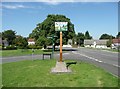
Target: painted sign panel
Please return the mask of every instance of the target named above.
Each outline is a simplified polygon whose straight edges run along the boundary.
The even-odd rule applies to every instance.
[[[68,27],[67,26],[68,22],[55,22],[55,31],[67,31]]]

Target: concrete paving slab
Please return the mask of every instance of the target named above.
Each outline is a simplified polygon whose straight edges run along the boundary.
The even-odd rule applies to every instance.
[[[66,64],[65,62],[58,62],[57,60],[56,65],[55,67],[51,69],[51,73],[68,73],[72,72],[70,68],[67,69]]]

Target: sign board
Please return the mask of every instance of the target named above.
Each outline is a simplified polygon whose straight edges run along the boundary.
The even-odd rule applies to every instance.
[[[55,22],[55,31],[67,31],[68,27],[67,26],[68,22]]]

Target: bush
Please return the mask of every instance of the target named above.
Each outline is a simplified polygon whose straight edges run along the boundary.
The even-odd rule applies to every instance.
[[[12,45],[10,46],[8,46],[1,49],[5,50],[16,50],[18,48],[16,46]]]
[[[84,47],[84,44],[81,44],[81,47]]]
[[[30,45],[27,47],[30,49],[42,49],[42,46]]]
[[[45,52],[52,52],[52,49],[48,49],[50,50],[42,50]]]
[[[35,48],[39,49],[42,49],[42,46],[38,46]]]

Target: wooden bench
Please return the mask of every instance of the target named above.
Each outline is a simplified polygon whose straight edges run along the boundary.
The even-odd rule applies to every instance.
[[[43,59],[44,61],[44,57],[45,55],[50,56],[50,60],[52,57],[51,58],[52,54],[50,53],[43,53]]]

